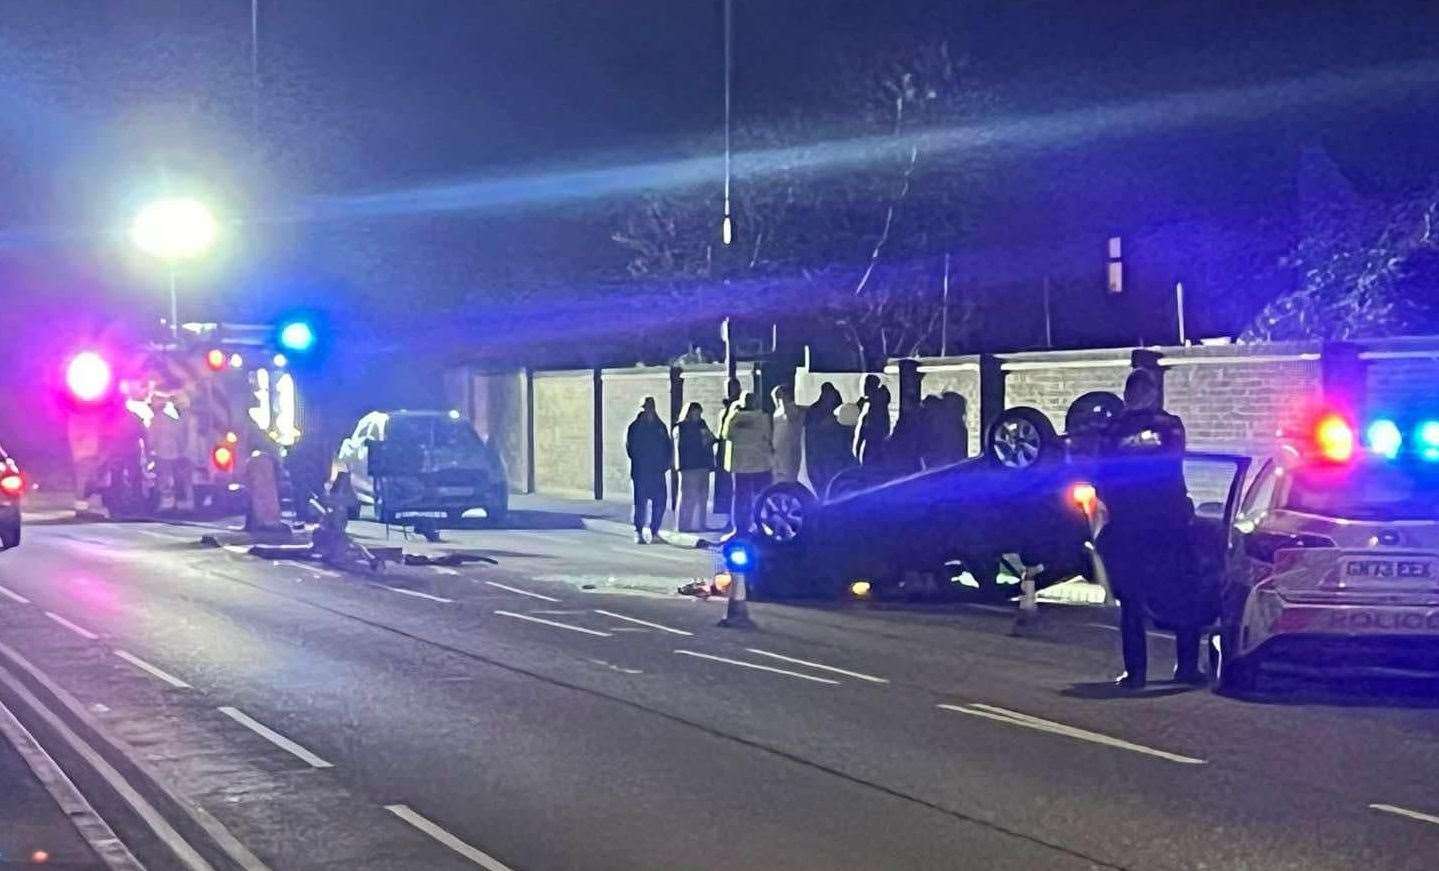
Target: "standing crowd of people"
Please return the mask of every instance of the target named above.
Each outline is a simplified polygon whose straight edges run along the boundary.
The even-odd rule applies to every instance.
[[[758,394],[743,390],[737,378],[729,382],[717,426],[712,429],[699,402],[690,402],[674,427],[668,430],[649,396],[625,434],[633,489],[635,542],[639,544],[659,540],[669,496],[669,476],[675,473],[677,531],[708,532],[710,513],[726,515],[729,531],[748,531],[758,495],[775,482],[800,483],[822,498],[838,474],[860,465],[880,476],[895,476],[964,460],[968,447],[965,398],[953,392],[919,399],[917,381],[912,396],[901,397],[898,419],[891,418],[891,392],[877,375],[868,375],[856,403],[846,403],[833,383],[824,382],[814,403],[801,407],[789,385],[776,386],[770,395],[772,411],[765,409]]]

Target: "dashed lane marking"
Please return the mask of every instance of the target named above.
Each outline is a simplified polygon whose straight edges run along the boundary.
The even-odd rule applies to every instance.
[[[559,622],[503,610],[494,610],[495,614],[535,623],[600,637],[611,637],[611,633],[602,631],[594,630],[570,624]]]
[[[0,585],[0,594],[20,604],[30,604],[30,600],[16,592]]]
[[[99,635],[74,623],[59,615],[50,611],[44,611],[45,615],[58,624],[83,637],[89,640],[97,640]]]
[[[756,670],[783,675],[827,685],[839,685],[839,681],[754,663],[707,654],[696,651],[681,649],[676,649],[674,653]]]
[[[848,670],[811,661],[796,658],[756,648],[745,648],[749,652],[812,668],[840,674],[873,683],[884,684],[890,683],[888,679]]]
[[[234,707],[222,706],[218,710],[277,746],[283,749],[315,768],[331,768],[332,764],[285,736],[273,730]]]
[[[488,871],[511,871],[511,869],[493,857],[462,840],[404,804],[390,804],[383,807],[390,812],[443,845]]]
[[[327,577],[339,577],[340,573],[330,570],[307,565],[298,561],[292,560],[278,560],[273,563],[277,566],[283,566],[300,569],[318,576]]]
[[[458,576],[462,573],[455,569],[442,566],[431,566],[432,571],[442,575],[453,576]]]
[[[443,597],[409,589],[399,588],[379,585],[384,589],[397,593],[405,595],[443,603],[454,603],[453,599]]]
[[[1205,764],[1206,760],[1183,756],[1061,723],[986,704],[974,703],[962,706],[938,703],[937,708],[983,718],[1009,725],[1036,730],[1151,756],[1173,762],[1194,765]]]
[[[616,619],[682,636],[694,636],[692,632],[675,628],[606,610],[600,609],[592,609],[596,613]]]
[[[175,688],[191,688],[190,684],[158,667],[153,665],[138,657],[123,650],[114,650],[115,655]]]
[[[1439,825],[1439,816],[1429,814],[1397,806],[1385,804],[1371,804],[1367,807],[1375,810],[1433,824]]]
[[[559,603],[561,600],[557,598],[529,591],[493,581],[487,581],[484,582],[490,586],[513,593],[553,603]]]

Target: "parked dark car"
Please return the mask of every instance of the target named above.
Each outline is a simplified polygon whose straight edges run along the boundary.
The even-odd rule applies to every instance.
[[[482,509],[491,525],[503,524],[508,511],[508,482],[503,464],[495,451],[477,434],[469,422],[453,411],[376,411],[361,417],[352,435],[341,443],[332,472],[347,471],[360,503],[373,505],[376,519],[391,523],[405,515],[445,514],[451,520],[459,520],[469,509]]]
[[[26,480],[15,460],[7,455],[0,446],[0,549],[8,549],[18,546],[21,540],[21,500],[26,489]]]

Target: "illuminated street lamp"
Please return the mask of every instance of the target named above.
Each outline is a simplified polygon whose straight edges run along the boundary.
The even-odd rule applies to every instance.
[[[207,253],[213,246],[218,234],[218,225],[214,216],[206,206],[197,200],[184,197],[169,197],[148,203],[136,216],[130,228],[130,238],[140,250],[165,262],[168,272],[170,299],[170,320],[172,332],[178,330],[178,302],[176,286],[176,266],[179,261],[195,259]]]

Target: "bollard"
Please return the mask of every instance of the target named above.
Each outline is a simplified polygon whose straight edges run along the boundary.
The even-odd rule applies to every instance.
[[[720,627],[747,629],[754,628],[754,624],[748,615],[746,585],[746,573],[732,571],[727,600],[726,614],[718,623]]]
[[[1025,629],[1036,623],[1038,619],[1037,600],[1037,575],[1043,570],[1042,566],[1026,566],[1021,570],[1020,581],[1020,599],[1011,634],[1018,635]]]
[[[278,490],[278,465],[274,457],[256,450],[251,455],[246,466],[247,503],[245,529],[252,534],[290,532],[282,521]]]

